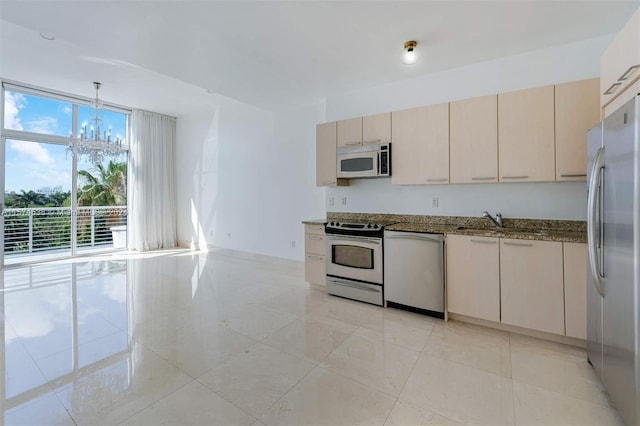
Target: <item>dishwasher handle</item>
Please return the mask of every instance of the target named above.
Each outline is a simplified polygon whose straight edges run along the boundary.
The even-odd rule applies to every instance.
[[[413,233],[396,233],[388,235],[390,234],[385,235],[385,239],[407,239],[431,242],[439,244],[443,241],[442,237],[438,238],[430,237],[426,235],[417,234]]]

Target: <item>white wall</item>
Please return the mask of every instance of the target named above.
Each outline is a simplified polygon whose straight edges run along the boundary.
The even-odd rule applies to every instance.
[[[324,104],[283,111],[272,112],[259,109],[246,104],[227,100],[207,110],[178,118],[176,158],[178,197],[178,238],[180,243],[200,247],[213,246],[294,259],[304,259],[304,237],[302,220],[317,217],[324,217],[323,188],[315,188],[315,124],[324,120]]]
[[[369,89],[327,97],[326,103],[327,121],[366,115],[533,87],[595,77],[599,76],[599,58],[613,36],[606,36],[480,63]],[[327,189],[325,202],[327,211],[379,212],[416,214],[478,216],[483,210],[500,211],[507,217],[570,219],[584,220],[586,215],[586,183],[528,183],[416,186],[392,186],[389,179],[366,180],[352,181],[351,187]],[[432,197],[439,197],[439,208],[432,208]],[[346,206],[342,205],[343,196],[347,198]]]

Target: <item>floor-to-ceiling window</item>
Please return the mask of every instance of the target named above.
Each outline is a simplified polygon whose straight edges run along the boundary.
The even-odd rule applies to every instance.
[[[95,122],[100,124],[102,140],[120,141],[123,146],[127,146],[129,110],[103,104],[97,110],[90,100],[21,85],[2,82],[2,140],[0,146],[0,161],[4,166],[4,174],[0,178],[0,187],[4,189],[2,216],[0,220],[3,264],[70,255],[85,251],[124,248],[126,239],[127,171],[127,160],[126,150],[119,155],[96,160],[82,155],[74,155],[69,149],[70,138],[76,138],[84,128],[87,133],[96,131]]]

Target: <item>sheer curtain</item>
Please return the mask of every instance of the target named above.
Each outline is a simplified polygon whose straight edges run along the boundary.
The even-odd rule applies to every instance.
[[[140,251],[175,247],[177,238],[176,233],[176,200],[174,154],[176,134],[176,119],[171,117],[135,109],[132,113],[130,156],[130,181],[129,194],[131,210],[128,237],[129,249]]]

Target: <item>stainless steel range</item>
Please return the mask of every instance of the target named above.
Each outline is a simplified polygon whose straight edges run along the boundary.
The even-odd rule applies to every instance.
[[[329,294],[340,296],[382,306],[383,302],[383,233],[384,225],[379,223],[344,223],[336,221],[330,221],[325,227],[327,246],[327,289]]]

